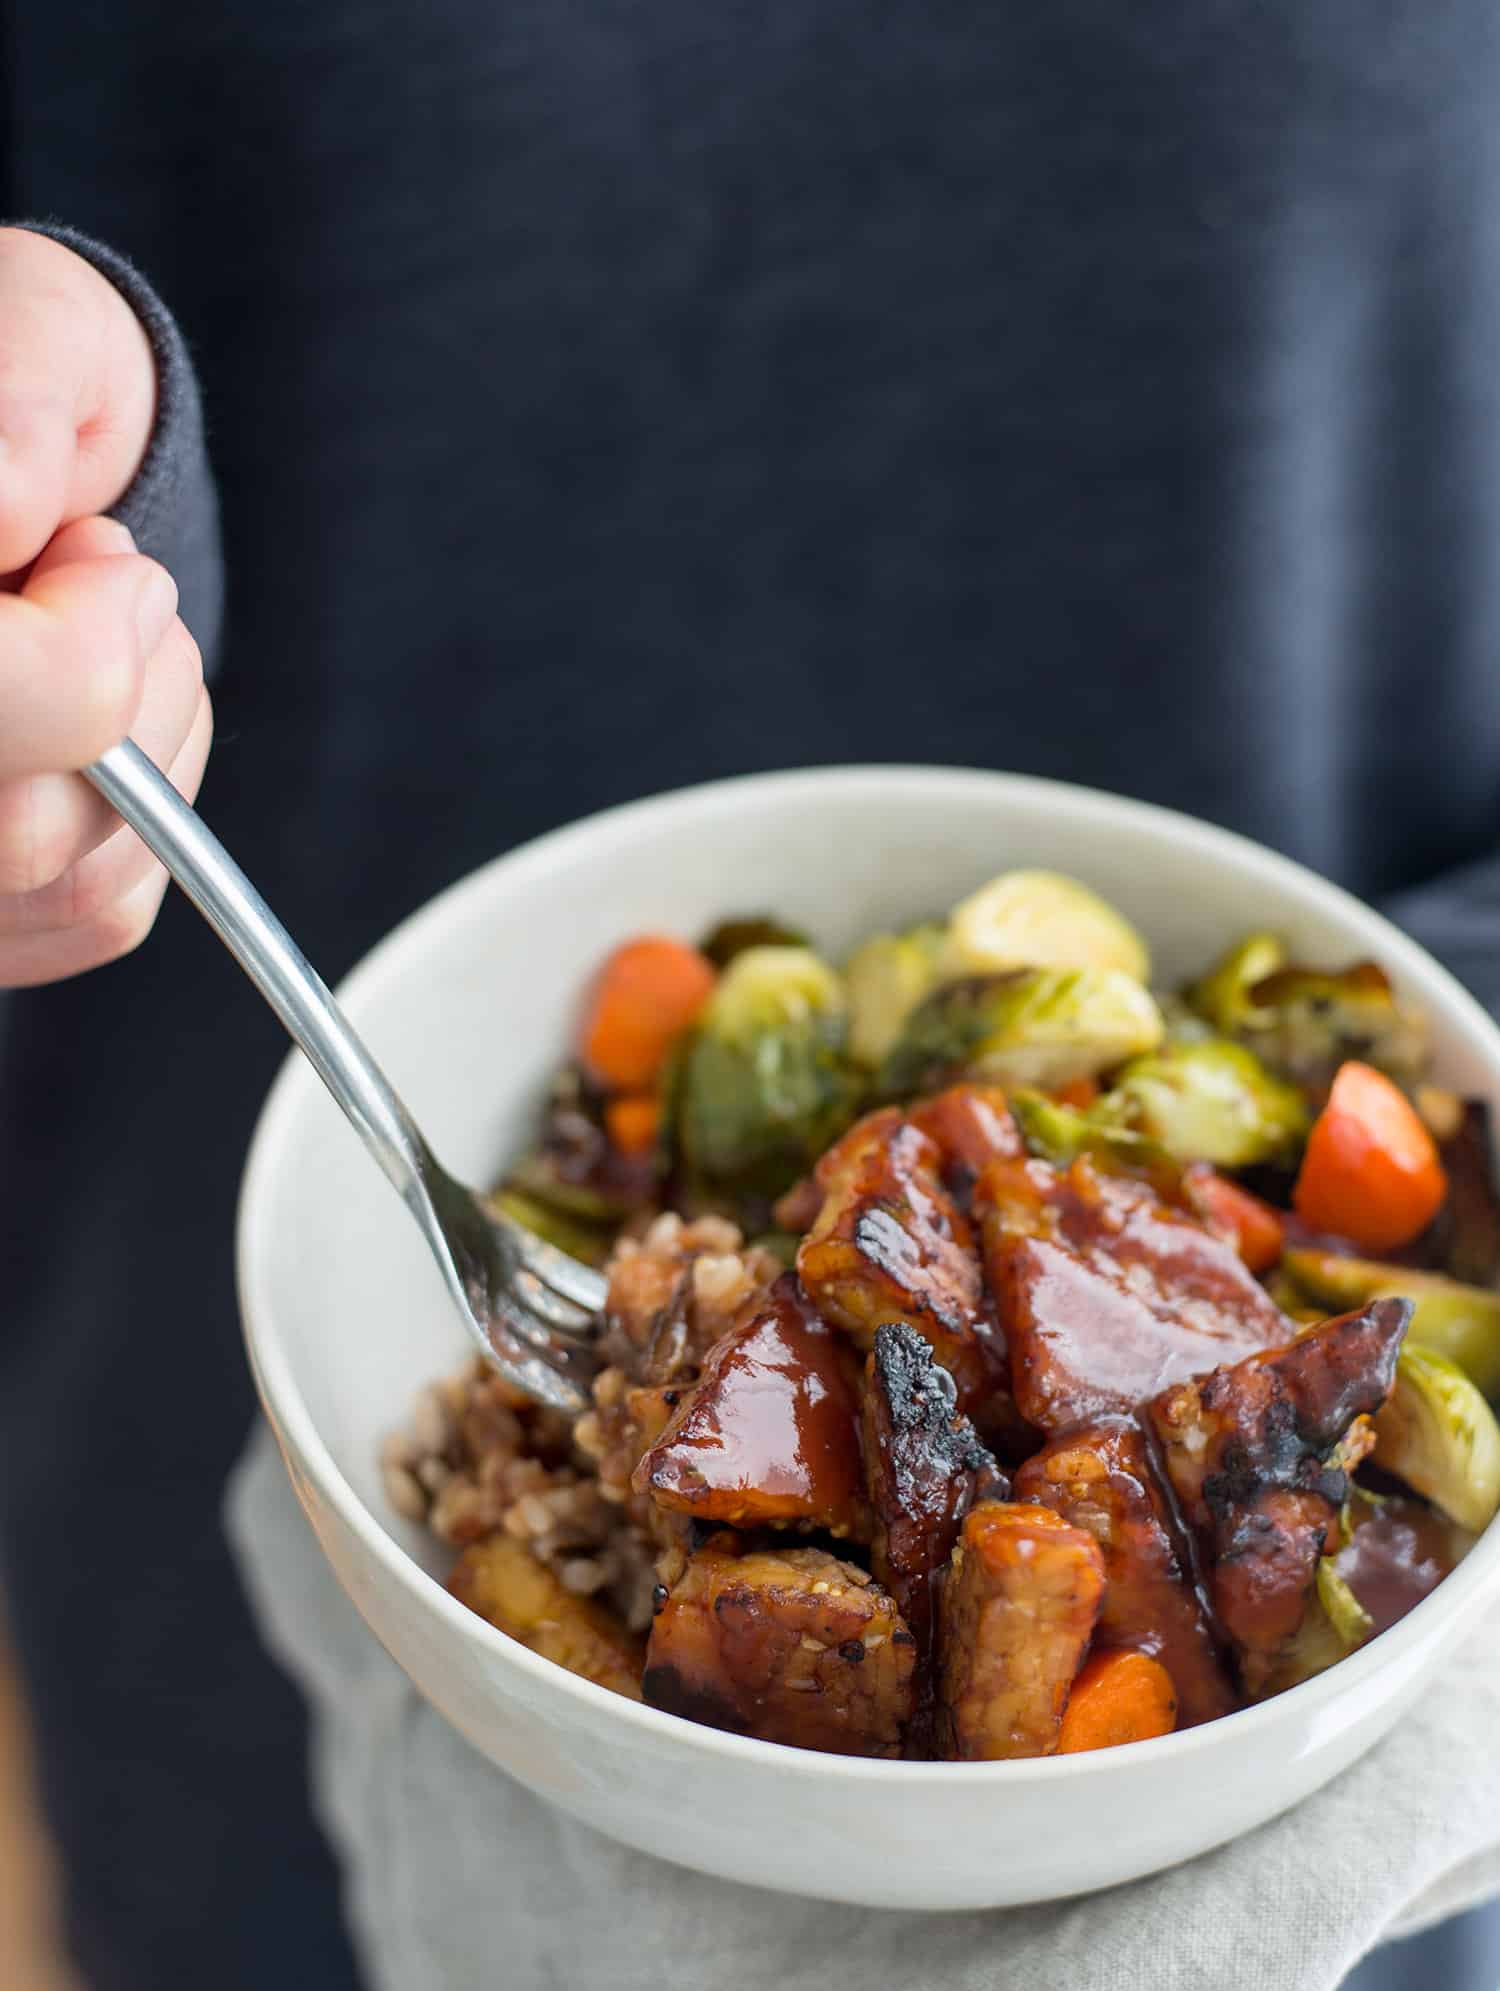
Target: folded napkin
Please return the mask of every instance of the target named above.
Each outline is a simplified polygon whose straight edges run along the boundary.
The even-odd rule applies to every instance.
[[[841,1984],[885,1991],[1331,1991],[1374,1945],[1434,1924],[1500,1890],[1500,1612],[1483,1625],[1388,1740],[1298,1809],[1245,1838],[1167,1873],[1072,1902],[1023,1909],[930,1916],[800,1900],[699,1876],[619,1846],[547,1805],[483,1760],[414,1690],[346,1602],[297,1507],[269,1433],[258,1430],[229,1488],[228,1529],[267,1643],[305,1691],[313,1713],[315,1801],[346,1870],[348,1915],[372,1991],[493,1991],[497,1985],[565,1991],[653,1991],[679,1983],[703,1991],[824,1991]]]

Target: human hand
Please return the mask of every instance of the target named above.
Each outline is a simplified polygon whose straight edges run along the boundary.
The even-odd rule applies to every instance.
[[[166,885],[166,873],[76,771],[129,734],[190,799],[196,794],[208,753],[213,720],[197,645],[177,615],[177,587],[165,569],[138,553],[125,526],[102,516],[126,491],[146,451],[154,415],[155,371],[147,336],[125,299],[92,265],[59,243],[25,230],[0,228],[0,657],[0,988],[57,980],[119,957],[148,933]]]

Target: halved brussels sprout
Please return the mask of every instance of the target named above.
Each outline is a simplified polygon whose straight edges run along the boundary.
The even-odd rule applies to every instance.
[[[770,946],[807,946],[807,936],[799,930],[788,927],[768,916],[727,919],[716,925],[701,944],[699,951],[718,968],[724,969],[739,956],[753,947]]]
[[[1425,1017],[1397,1001],[1386,973],[1369,960],[1336,972],[1288,964],[1284,945],[1275,935],[1257,931],[1236,944],[1205,977],[1185,990],[1187,1002],[1220,1030],[1249,1044],[1269,1065],[1294,1080],[1315,1098],[1324,1094],[1340,1064],[1352,1058],[1369,1063],[1406,1086],[1414,1084],[1425,1075],[1428,1041]]]
[[[700,1016],[701,1028],[730,1043],[746,1044],[762,1033],[803,1027],[814,1019],[843,1017],[847,997],[840,977],[810,947],[760,944],[738,953],[720,978]]]
[[[1272,1075],[1251,1052],[1225,1038],[1168,1045],[1127,1065],[1090,1113],[1098,1124],[1139,1132],[1181,1162],[1199,1160],[1230,1169],[1293,1159],[1306,1134],[1310,1115],[1296,1088]]]
[[[1284,944],[1275,934],[1255,931],[1232,946],[1203,978],[1183,992],[1189,1005],[1219,1031],[1233,1035],[1254,1023],[1256,1007],[1251,991],[1255,985],[1285,965],[1287,957]]]
[[[958,905],[949,918],[947,972],[959,977],[995,973],[1018,967],[1044,967],[1119,972],[1143,983],[1149,978],[1149,955],[1142,937],[1115,909],[1080,881],[1040,868],[1004,872]]]
[[[1396,1381],[1390,1398],[1376,1416],[1375,1464],[1398,1477],[1464,1528],[1479,1533],[1500,1509],[1500,1427],[1480,1391],[1456,1364],[1431,1349],[1408,1341],[1398,1359]]]
[[[1164,1021],[1164,1044],[1186,1044],[1210,1041],[1222,1034],[1180,995],[1172,992],[1157,992],[1157,999]]]
[[[1297,967],[1283,968],[1256,984],[1251,992],[1256,1013],[1250,1026],[1258,1053],[1317,1095],[1330,1085],[1339,1065],[1352,1058],[1367,1062],[1402,1084],[1413,1084],[1426,1070],[1429,1047],[1425,1017],[1398,1004],[1386,973],[1374,962],[1363,962],[1336,974]]]
[[[1262,1697],[1278,1694],[1321,1673],[1359,1648],[1370,1637],[1375,1625],[1335,1566],[1333,1557],[1324,1556],[1317,1563],[1315,1587],[1296,1635],[1278,1658],[1262,1692]]]
[[[1346,1652],[1368,1640],[1374,1628],[1374,1621],[1335,1566],[1334,1558],[1326,1556],[1319,1558],[1316,1575],[1316,1596]]]
[[[864,943],[846,963],[845,974],[849,1004],[849,1050],[855,1061],[871,1070],[879,1065],[896,1042],[908,1018],[936,984],[946,939],[944,927],[924,924],[902,934],[881,934]]]
[[[1029,1152],[1061,1169],[1085,1153],[1109,1170],[1160,1182],[1176,1198],[1182,1172],[1164,1149],[1136,1132],[1121,1127],[1101,1126],[1089,1112],[1070,1106],[1023,1087],[1010,1093],[1007,1100]]]
[[[1335,1311],[1352,1310],[1380,1297],[1408,1297],[1415,1309],[1408,1334],[1419,1345],[1459,1365],[1486,1396],[1500,1392],[1500,1293],[1397,1265],[1304,1248],[1292,1248],[1283,1254],[1283,1270],[1309,1297]]]
[[[587,1264],[602,1266],[609,1256],[615,1227],[591,1224],[513,1188],[503,1187],[488,1197],[489,1202],[539,1238]]]
[[[898,1099],[939,1087],[960,1076],[1006,1085],[1048,1089],[1110,1069],[1157,1046],[1164,1030],[1160,1012],[1144,985],[1121,971],[1030,969],[999,976],[967,978],[939,987],[915,1010],[879,1070],[879,1091]]]
[[[676,1151],[696,1183],[732,1184],[736,1189],[773,1198],[798,1177],[856,1116],[864,1083],[845,1057],[847,1022],[844,989],[839,977],[811,949],[756,946],[735,958],[710,997],[674,1074],[670,1105]]]

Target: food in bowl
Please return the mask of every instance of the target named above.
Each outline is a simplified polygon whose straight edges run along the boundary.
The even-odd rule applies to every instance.
[[[646,934],[613,951],[587,996],[574,1059],[552,1084],[537,1145],[496,1191],[499,1206],[609,1274],[605,1353],[592,1410],[576,1424],[523,1400],[480,1364],[429,1391],[383,1456],[391,1500],[459,1551],[449,1587],[501,1631],[600,1685],[710,1725],[788,1745],[863,1756],[988,1760],[1096,1750],[1203,1723],[1312,1677],[1396,1622],[1452,1569],[1500,1504],[1500,1433],[1484,1395],[1500,1386],[1500,1219],[1484,1108],[1430,1084],[1424,1024],[1372,962],[1332,971],[1291,961],[1273,935],[1252,934],[1183,991],[1152,993],[1146,944],[1117,912],[1076,881],[1030,870],[999,877],[939,921],[866,941],[839,969],[774,920],[731,921],[701,943]]]

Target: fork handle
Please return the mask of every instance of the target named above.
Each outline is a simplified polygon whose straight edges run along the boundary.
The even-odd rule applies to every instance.
[[[428,1227],[426,1183],[437,1164],[410,1114],[325,985],[250,880],[152,760],[128,739],[83,770],[83,774],[149,847],[224,942],[308,1058],[398,1192]]]

